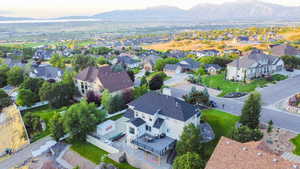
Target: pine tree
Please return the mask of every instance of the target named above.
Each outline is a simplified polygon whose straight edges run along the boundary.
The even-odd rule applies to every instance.
[[[260,117],[261,109],[261,95],[258,93],[256,92],[252,92],[246,101],[242,110],[242,114],[240,119],[240,123],[247,126],[252,129],[258,128],[259,126]]]

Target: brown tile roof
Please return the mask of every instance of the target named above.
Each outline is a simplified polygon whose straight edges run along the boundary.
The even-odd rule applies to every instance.
[[[272,55],[280,57],[281,56],[295,56],[299,54],[300,54],[300,52],[297,48],[290,46],[286,44],[282,44],[280,45],[276,45],[271,48],[272,54]]]
[[[277,155],[262,151],[263,150],[259,149],[260,142],[239,143],[239,142],[232,140],[228,138],[222,137],[219,142],[208,162],[205,169],[300,169],[300,164],[288,161]]]
[[[133,83],[126,71],[120,72],[114,72],[110,66],[104,66],[100,67],[88,67],[83,70],[77,74],[76,79],[89,82],[94,82],[98,80],[102,83],[103,87],[107,89],[111,92],[114,92],[119,90],[128,88],[133,86]]]

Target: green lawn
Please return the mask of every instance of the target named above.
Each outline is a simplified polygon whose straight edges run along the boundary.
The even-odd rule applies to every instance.
[[[273,81],[268,81],[265,79],[260,79],[254,80],[250,83],[246,84],[242,82],[234,82],[227,80],[225,80],[225,74],[224,72],[222,73],[217,75],[209,76],[210,75],[204,76],[202,78],[202,83],[206,86],[217,89],[221,90],[223,92],[219,95],[221,96],[225,96],[227,94],[234,92],[250,92],[254,91],[257,87],[264,87],[269,83],[276,83],[276,81],[278,81],[286,79],[287,77],[279,74],[273,75]]]
[[[201,119],[209,123],[213,129],[215,133],[216,137],[216,139],[210,142],[205,144],[204,147],[205,152],[205,156],[204,158],[208,160],[212,153],[213,153],[214,149],[218,143],[218,142],[221,137],[221,136],[230,137],[232,133],[236,123],[239,119],[239,117],[234,115],[217,110],[213,109],[209,110],[205,110],[201,112],[203,113]]]
[[[22,114],[25,114],[29,112],[33,112],[32,113],[37,115],[46,122],[47,129],[46,130],[41,132],[37,134],[32,138],[31,137],[31,142],[34,142],[40,139],[49,135],[50,135],[49,124],[49,122],[51,118],[54,114],[55,112],[59,112],[63,111],[67,109],[67,107],[63,107],[59,109],[53,109],[48,106],[44,106],[37,108],[26,111]]]
[[[114,161],[107,157],[105,156],[109,154],[105,151],[89,143],[85,142],[76,142],[72,144],[71,149],[76,152],[80,154],[83,157],[91,161],[96,164],[100,164],[100,163],[102,160],[106,163],[108,163],[112,164],[117,167],[121,169],[137,169],[127,164],[129,163],[118,163]]]
[[[298,135],[298,136],[290,140],[295,146],[295,148],[293,152],[294,154],[299,155],[300,155],[300,135]]]

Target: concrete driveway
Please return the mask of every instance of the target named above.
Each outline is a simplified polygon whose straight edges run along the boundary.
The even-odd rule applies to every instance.
[[[175,86],[179,84],[185,83],[187,78],[189,77],[189,74],[183,73],[177,73],[179,74],[168,75],[171,76],[171,79],[165,81],[164,84],[164,85],[171,86]]]

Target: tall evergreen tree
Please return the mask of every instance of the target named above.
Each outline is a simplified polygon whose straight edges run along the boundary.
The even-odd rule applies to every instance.
[[[261,96],[258,92],[254,92],[250,94],[244,105],[242,110],[242,114],[240,119],[240,123],[243,125],[245,125],[252,129],[258,128],[259,127],[261,108]]]

